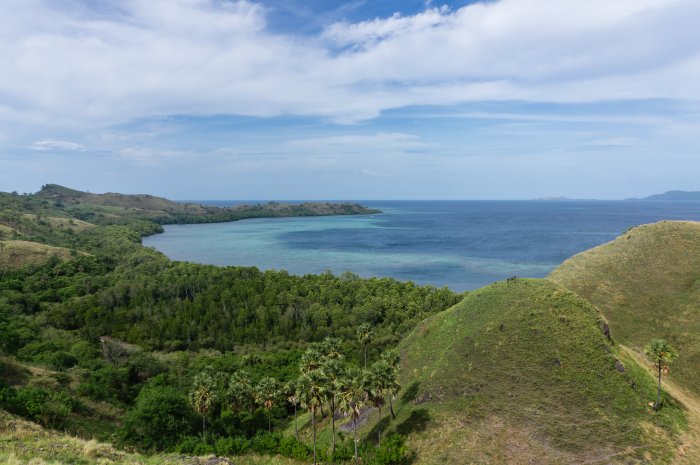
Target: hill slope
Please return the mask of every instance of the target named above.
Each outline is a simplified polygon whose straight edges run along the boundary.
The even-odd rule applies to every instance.
[[[671,369],[671,377],[696,395],[700,395],[700,223],[686,222],[662,222],[635,228],[613,241],[575,256],[565,262],[551,273],[550,278],[568,288],[598,307],[608,320],[615,339],[632,348],[641,349],[653,338],[665,338],[679,350],[680,355]]]
[[[71,250],[64,248],[51,246],[35,242],[14,240],[8,241],[0,241],[0,270],[19,268],[28,265],[40,265],[49,261],[53,256],[63,260],[68,260],[71,256]]]
[[[654,380],[647,372],[608,340],[601,330],[601,320],[595,308],[572,293],[547,280],[519,279],[497,283],[469,294],[461,303],[421,323],[401,344],[404,387],[398,417],[391,428],[409,435],[409,443],[418,449],[418,463],[662,463],[671,460],[685,422],[683,414],[672,402],[657,414],[650,413],[647,403],[654,395]]]

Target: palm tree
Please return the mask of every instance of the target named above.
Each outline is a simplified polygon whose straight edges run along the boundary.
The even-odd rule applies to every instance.
[[[312,371],[317,370],[320,368],[323,362],[323,356],[321,352],[315,348],[309,347],[302,356],[300,362],[299,366],[299,370],[302,375],[306,375]]]
[[[393,400],[400,390],[401,386],[399,382],[400,358],[396,350],[391,349],[384,352],[381,356],[382,368],[386,381],[386,385],[390,406],[390,412],[393,419],[397,418],[396,417],[393,407]]]
[[[295,381],[289,381],[285,386],[285,390],[287,397],[287,402],[293,405],[294,411],[294,419],[295,435],[298,441],[299,439],[299,435],[297,423],[297,406],[300,402],[300,397],[297,384]]]
[[[280,395],[280,389],[279,384],[273,377],[265,377],[260,380],[255,390],[255,398],[258,405],[262,405],[268,414],[268,431],[271,432],[271,410],[276,400]]]
[[[367,405],[368,397],[364,382],[365,378],[364,373],[359,369],[354,366],[346,370],[338,385],[338,406],[340,411],[346,416],[350,416],[352,422],[354,437],[354,452],[355,464],[358,465],[358,452],[357,423],[363,408]]]
[[[232,411],[235,413],[242,411],[245,407],[250,407],[252,418],[252,434],[255,430],[255,394],[250,375],[246,370],[239,370],[232,375],[229,381],[229,385],[227,395]]]
[[[645,354],[651,358],[654,362],[654,366],[658,369],[658,381],[657,398],[653,407],[656,412],[660,409],[661,383],[662,372],[668,373],[669,369],[669,366],[677,356],[677,352],[668,342],[663,339],[652,339],[649,345],[644,350]]]
[[[314,465],[317,465],[316,432],[316,413],[326,399],[327,394],[326,392],[327,380],[321,370],[313,370],[302,376],[299,380],[299,391],[301,404],[309,410],[311,416],[313,433]]]
[[[321,369],[327,381],[327,398],[330,403],[332,426],[332,461],[334,461],[335,452],[336,448],[335,443],[336,438],[335,429],[336,395],[337,397],[338,384],[343,375],[344,367],[338,358],[327,358],[324,363]]]
[[[195,411],[202,416],[202,434],[204,435],[206,431],[206,415],[211,411],[217,400],[216,391],[216,384],[211,376],[208,373],[204,372],[198,375],[194,378],[193,387],[190,393],[190,401]]]
[[[387,392],[387,386],[385,371],[382,365],[381,361],[375,362],[369,370],[365,372],[365,387],[367,391],[369,401],[374,407],[378,409],[379,419],[377,423],[378,437],[378,444],[381,445],[381,430],[382,408],[385,403]]]
[[[319,345],[320,352],[325,358],[330,359],[343,359],[344,357],[341,351],[342,339],[338,338],[330,337],[326,337]]]
[[[367,348],[373,337],[373,330],[370,324],[366,323],[359,325],[356,335],[358,342],[363,345],[364,349],[364,365],[365,371],[367,368]]]

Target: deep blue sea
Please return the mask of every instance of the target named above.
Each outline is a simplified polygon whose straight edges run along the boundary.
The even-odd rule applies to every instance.
[[[144,245],[154,247],[173,259],[219,265],[255,266],[261,269],[284,269],[295,274],[320,273],[328,269],[338,274],[348,270],[362,276],[386,276],[438,286],[447,286],[456,291],[472,289],[509,277],[543,277],[563,261],[575,254],[613,239],[632,226],[663,220],[700,220],[700,203],[648,201],[361,201],[363,205],[380,209],[384,213],[366,216],[254,219],[227,223],[192,225],[168,225],[163,234],[144,238]],[[232,201],[197,201],[201,203],[223,206],[241,203]]]

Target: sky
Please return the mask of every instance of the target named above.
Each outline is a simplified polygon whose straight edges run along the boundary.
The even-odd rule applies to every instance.
[[[94,192],[148,193],[175,199],[520,199],[556,197],[613,199],[644,196],[669,190],[700,190],[700,35],[697,26],[700,4],[697,0],[535,0],[458,1],[370,0],[1,0],[0,7],[0,191],[35,192],[48,182]]]

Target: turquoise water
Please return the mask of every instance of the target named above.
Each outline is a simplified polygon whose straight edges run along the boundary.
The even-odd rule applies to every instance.
[[[361,276],[386,276],[460,290],[473,289],[510,276],[543,277],[553,268],[574,254],[613,239],[631,226],[666,219],[685,219],[700,220],[700,205],[686,203],[613,201],[510,202],[448,201],[444,202],[375,201],[361,203],[383,210],[382,215],[256,219],[228,223],[166,226],[165,233],[144,238],[144,245],[154,247],[173,259],[218,265],[256,266],[261,269],[284,269],[296,274],[351,271]],[[235,202],[201,202],[221,205]]]

